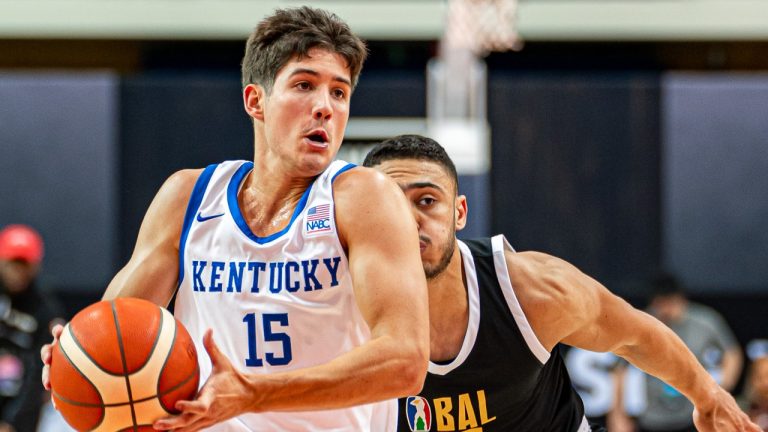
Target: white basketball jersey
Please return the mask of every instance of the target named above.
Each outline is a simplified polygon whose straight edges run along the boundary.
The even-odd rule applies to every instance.
[[[333,162],[304,192],[286,228],[267,237],[258,237],[252,233],[240,211],[237,196],[242,182],[254,166],[250,161],[229,161],[205,168],[192,193],[186,214],[180,244],[179,285],[175,305],[175,315],[186,327],[197,345],[202,385],[211,373],[211,362],[202,345],[203,333],[209,328],[213,328],[215,341],[237,369],[251,373],[273,373],[309,367],[326,363],[370,339],[369,329],[356,305],[346,255],[338,239],[335,222],[332,183],[336,176],[355,166],[342,161]],[[273,412],[243,415],[208,429],[212,431],[393,431],[396,418],[396,401],[386,401],[346,409],[300,412]]]

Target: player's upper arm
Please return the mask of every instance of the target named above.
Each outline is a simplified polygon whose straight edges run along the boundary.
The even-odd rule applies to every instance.
[[[418,349],[428,349],[428,315],[426,282],[421,261],[417,227],[403,193],[391,179],[374,170],[360,167],[339,175],[334,184],[334,200],[336,204],[336,217],[340,238],[347,250],[351,275],[358,305],[371,329],[373,338],[380,334],[409,335],[405,343],[419,343]]]
[[[137,297],[147,299],[166,307],[175,290],[178,277],[178,262],[179,244],[184,217],[191,193],[202,170],[181,170],[169,177],[157,193],[144,216],[132,256],[128,262],[113,278],[104,295],[103,299],[111,299],[117,297]]]
[[[559,342],[593,351],[612,351],[616,348],[627,343],[629,338],[633,338],[631,327],[642,313],[633,308],[623,300],[613,294],[598,282],[564,260],[543,253],[531,252],[512,253],[508,252],[506,256],[511,280],[519,301],[535,333],[544,347],[550,350]]]

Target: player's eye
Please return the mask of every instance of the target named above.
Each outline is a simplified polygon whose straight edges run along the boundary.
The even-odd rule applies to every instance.
[[[435,198],[429,197],[423,197],[418,200],[417,204],[420,206],[429,206],[436,202]]]
[[[345,99],[346,95],[346,92],[343,90],[338,88],[333,90],[333,96],[338,99]]]
[[[295,87],[301,90],[307,90],[311,89],[311,84],[305,81],[301,81],[301,82],[296,83]]]

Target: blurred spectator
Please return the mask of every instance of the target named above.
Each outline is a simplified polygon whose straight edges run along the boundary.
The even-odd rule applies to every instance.
[[[584,403],[584,412],[590,423],[606,427],[606,417],[616,402],[616,391],[612,377],[612,371],[620,364],[621,358],[610,352],[601,353],[570,347],[564,357],[565,361],[572,383]]]
[[[36,285],[36,279],[41,267],[44,249],[42,238],[34,229],[24,225],[9,225],[0,231],[0,431],[35,431],[45,392],[40,382],[41,366],[39,359],[39,350],[50,338],[49,326],[59,316],[56,304],[52,297],[40,291]]]
[[[749,414],[750,418],[764,430],[768,430],[768,355],[754,359],[750,367],[745,384],[744,396],[739,400],[743,410]]]
[[[667,325],[682,339],[697,358],[725,390],[731,391],[737,382],[743,365],[743,359],[740,347],[732,332],[720,314],[708,307],[690,302],[687,298],[683,288],[676,278],[670,275],[665,274],[657,277],[653,282],[649,312]],[[696,432],[691,420],[693,406],[684,396],[671,387],[652,377],[646,376],[646,408],[637,417],[638,430],[644,432]]]

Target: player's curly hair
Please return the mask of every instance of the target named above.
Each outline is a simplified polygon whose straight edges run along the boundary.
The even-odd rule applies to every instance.
[[[393,137],[378,144],[372,149],[369,152],[364,159],[363,166],[368,167],[373,167],[389,160],[398,160],[407,159],[424,160],[436,163],[442,166],[452,178],[457,191],[458,191],[458,175],[454,164],[444,149],[439,143],[432,139],[424,136],[413,134],[406,134]]]
[[[341,55],[347,62],[353,88],[356,84],[364,61],[367,56],[367,49],[364,42],[352,32],[348,25],[336,15],[320,9],[305,7],[280,9],[260,22],[247,40],[245,53],[241,67],[243,88],[249,84],[258,84],[263,86],[267,92],[271,92],[277,74],[284,65],[294,58],[301,60],[306,57],[312,48],[321,48]]]

